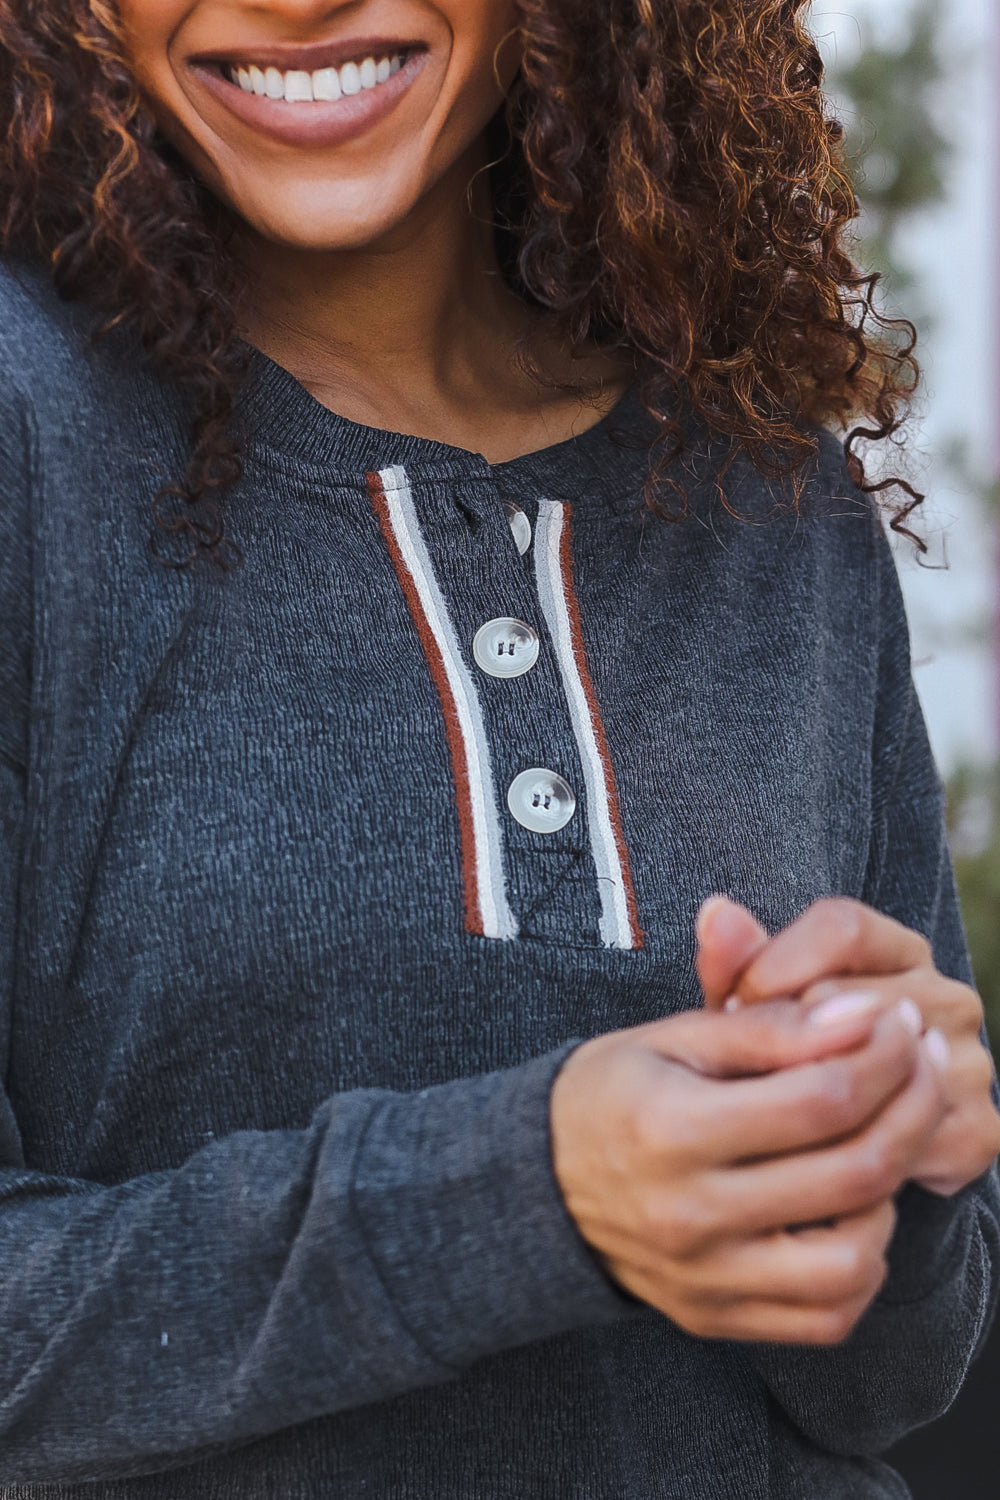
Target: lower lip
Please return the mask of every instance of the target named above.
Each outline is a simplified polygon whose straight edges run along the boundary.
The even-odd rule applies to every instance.
[[[368,132],[389,115],[416,80],[423,68],[427,53],[417,52],[409,56],[401,69],[386,82],[335,102],[290,102],[271,99],[246,92],[223,77],[217,69],[197,66],[193,69],[202,85],[232,114],[256,132],[282,144],[303,147],[331,147],[350,141]]]

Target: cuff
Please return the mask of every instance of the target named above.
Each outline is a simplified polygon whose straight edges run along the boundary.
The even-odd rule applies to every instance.
[[[898,1222],[889,1253],[889,1275],[878,1301],[887,1306],[899,1306],[919,1301],[932,1294],[947,1277],[952,1262],[960,1259],[967,1253],[970,1219],[976,1220],[984,1187],[994,1176],[992,1171],[953,1196],[943,1197],[929,1192],[914,1184],[908,1184],[897,1197]]]
[[[566,1210],[552,1165],[549,1112],[550,1090],[559,1070],[576,1041],[514,1070],[450,1083],[407,1096],[385,1098],[374,1112],[356,1160],[351,1201],[369,1255],[402,1322],[426,1353],[456,1369],[484,1355],[590,1324],[634,1315],[635,1306],[604,1273]]]

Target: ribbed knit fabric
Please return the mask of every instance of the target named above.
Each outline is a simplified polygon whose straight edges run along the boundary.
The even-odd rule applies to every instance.
[[[188,431],[178,401],[120,337],[90,349],[87,314],[58,302],[39,273],[0,275],[0,939],[0,1021],[6,1089],[0,1112],[0,1496],[103,1500],[526,1500],[864,1500],[906,1493],[875,1455],[952,1399],[996,1300],[999,1194],[993,1174],[949,1202],[905,1190],[887,1286],[853,1337],[834,1350],[765,1348],[698,1341],[618,1294],[564,1211],[550,1162],[547,1095],[574,1040],[696,1006],[692,917],[710,891],[728,891],[777,929],[819,895],[853,893],[929,934],[945,972],[969,971],[943,836],[940,791],[910,681],[905,622],[888,546],[829,436],[798,519],[742,460],[725,479],[731,517],[714,492],[719,457],[691,427],[689,518],[668,525],[643,506],[646,422],[634,397],[578,439],[499,467],[467,452],[342,421],[262,356],[241,416],[249,435],[246,475],[227,505],[242,567],[165,569],[148,548],[150,497],[183,469]],[[533,832],[512,815],[507,789],[531,768],[561,776],[577,796],[575,815],[558,831]],[[483,623],[511,617],[538,632],[538,663],[509,680],[483,670],[471,646]],[[520,506],[534,534],[522,556],[503,504]],[[526,793],[536,816],[549,816],[545,777]]]

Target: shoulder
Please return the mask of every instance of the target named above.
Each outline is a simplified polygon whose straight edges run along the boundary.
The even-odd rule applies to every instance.
[[[14,409],[27,410],[37,427],[42,448],[64,455],[76,449],[94,452],[106,445],[121,451],[123,443],[144,432],[185,441],[187,428],[175,390],[152,370],[136,336],[124,327],[98,337],[107,315],[84,302],[61,298],[45,265],[37,260],[0,261],[0,416]]]
[[[724,492],[734,511],[752,520],[784,520],[796,525],[847,522],[846,530],[870,531],[879,518],[870,496],[862,492],[852,478],[842,439],[828,428],[805,423],[798,425],[798,435],[813,451],[805,453],[796,477],[799,493],[791,477],[776,477],[757,465],[743,449],[729,462],[724,443],[712,442],[708,471],[713,478],[721,474]]]
[[[0,492],[0,503],[8,532],[26,530],[36,519],[37,502],[43,491],[55,497],[68,492],[65,483],[45,484],[46,474],[69,475],[75,471],[82,450],[98,441],[102,425],[110,427],[115,403],[109,393],[101,393],[102,378],[91,353],[91,336],[97,320],[93,313],[60,299],[43,265],[30,261],[0,262]],[[108,414],[102,424],[101,408]]]
[[[34,616],[48,623],[64,604],[80,606],[84,578],[94,586],[124,559],[147,561],[151,501],[163,484],[183,471],[189,431],[180,402],[168,384],[149,369],[136,340],[123,329],[94,342],[103,317],[91,307],[60,298],[43,263],[0,262],[0,520],[5,538],[0,558],[0,657],[24,662],[29,623],[27,597],[35,590]],[[4,678],[0,670],[0,719],[4,711]]]
[[[661,473],[666,510],[676,509],[670,498],[682,500],[689,515],[711,525],[726,517],[735,524],[742,520],[758,526],[773,522],[799,528],[805,523],[847,523],[838,529],[871,537],[879,528],[878,512],[871,499],[857,487],[851,475],[842,438],[827,427],[801,422],[795,427],[802,444],[798,496],[792,478],[782,476],[765,462],[757,463],[745,446],[730,436],[711,430],[704,418],[695,413],[685,392],[680,392],[673,425],[668,431],[646,411],[638,384],[633,384],[607,424],[609,437],[622,448],[651,460],[654,473],[679,436],[681,448],[675,460],[666,462]],[[643,479],[649,474],[648,464],[643,465]]]
[[[151,508],[160,488],[183,473],[190,431],[181,401],[168,383],[150,369],[136,341],[125,329],[93,341],[102,317],[89,307],[61,300],[43,266],[2,264],[0,268],[0,523],[5,541],[0,551],[0,755],[22,765],[28,753],[29,705],[59,702],[65,715],[71,702],[84,720],[103,689],[94,685],[121,673],[123,654],[172,630],[190,595],[190,579],[158,564],[149,547]]]
[[[825,427],[805,424],[801,429],[804,436],[814,444],[814,457],[806,467],[805,484],[799,508],[804,516],[835,520],[842,518],[863,520],[876,530],[880,529],[879,511],[871,496],[860,489],[852,476],[842,437]]]
[[[99,317],[89,309],[61,300],[44,265],[33,261],[0,262],[0,381],[6,393],[20,392],[22,402],[47,404],[53,394],[53,375],[65,378],[77,370],[81,376],[87,367],[87,350]]]
[[[27,527],[30,494],[39,462],[39,410],[52,403],[53,393],[65,389],[68,354],[65,339],[44,305],[47,296],[56,295],[37,267],[32,265],[0,263],[0,509],[8,539],[23,535]]]
[[[852,477],[841,437],[825,427],[802,423],[797,430],[803,442],[803,458],[795,476],[759,461],[732,438],[710,432],[703,422],[686,413],[683,419],[684,447],[680,457],[667,472],[664,496],[668,509],[672,508],[670,488],[674,482],[687,515],[736,558],[770,559],[774,568],[812,566],[823,571],[876,571],[884,539],[881,517],[872,497],[859,489]]]
[[[0,422],[10,435],[20,431],[28,436],[36,481],[42,474],[59,475],[59,483],[44,487],[53,498],[65,492],[64,476],[74,473],[89,454],[98,455],[126,433],[137,407],[136,380],[143,362],[121,335],[94,341],[103,317],[91,307],[60,297],[44,264],[38,261],[0,261]],[[7,453],[6,507],[12,503],[10,457]],[[22,490],[25,471],[23,464],[16,473]]]
[[[813,640],[902,683],[909,675],[909,632],[893,554],[882,511],[874,498],[855,484],[840,435],[826,428],[802,425],[800,430],[814,450],[803,468],[798,495],[790,481],[762,473],[747,453],[715,440],[692,441],[688,470],[692,477],[689,499],[690,528],[702,538],[701,552],[719,556],[715,569],[727,578],[732,591],[760,601],[787,619],[797,618]]]
[[[146,535],[150,497],[183,468],[189,442],[189,417],[176,390],[151,368],[137,337],[125,327],[97,337],[106,316],[91,306],[60,297],[44,264],[27,260],[0,263],[0,445],[4,466],[0,478],[0,505],[7,520],[31,529],[36,545],[44,530],[54,542],[78,528],[95,537],[132,516]]]
[[[0,555],[0,755],[18,765],[23,763],[27,753],[26,745],[33,604],[32,576],[34,503],[39,465],[39,414],[35,405],[65,381],[65,352],[57,329],[44,311],[45,286],[35,267],[0,264],[0,517],[5,543]]]

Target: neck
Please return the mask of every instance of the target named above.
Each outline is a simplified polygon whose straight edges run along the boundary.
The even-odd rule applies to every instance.
[[[479,452],[495,463],[564,440],[593,424],[613,404],[635,371],[631,354],[571,349],[552,322],[520,301],[505,283],[495,252],[490,198],[483,156],[462,161],[423,198],[406,220],[376,242],[353,251],[308,252],[247,237],[240,249],[249,280],[243,331],[250,341],[291,372],[321,402],[346,418],[366,425],[437,440]]]
[[[415,388],[469,396],[469,382],[484,365],[484,348],[508,354],[527,327],[526,310],[507,288],[496,257],[486,173],[480,172],[470,193],[468,184],[476,165],[463,160],[422,199],[408,219],[374,244],[359,249],[330,252],[301,250],[258,240],[246,241],[241,250],[251,284],[244,327],[248,337],[328,404],[342,408],[345,399],[353,405],[378,392],[396,402]]]

